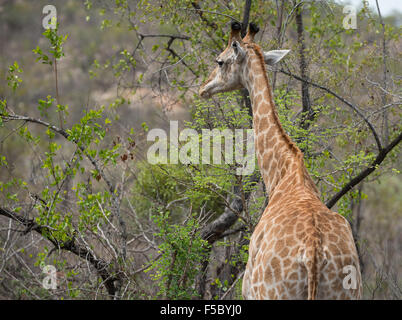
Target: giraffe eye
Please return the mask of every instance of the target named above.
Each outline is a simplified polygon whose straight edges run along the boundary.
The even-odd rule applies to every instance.
[[[224,63],[224,61],[220,60],[216,60],[217,64],[221,67]]]

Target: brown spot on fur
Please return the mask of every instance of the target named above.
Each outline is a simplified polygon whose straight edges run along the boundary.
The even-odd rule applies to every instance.
[[[293,247],[296,243],[296,242],[293,237],[288,237],[290,236],[286,237],[285,241],[285,245],[288,247]]]
[[[268,127],[268,121],[266,117],[262,117],[259,122],[259,131],[265,131]],[[265,139],[269,138],[265,136],[264,136]]]
[[[329,247],[329,249],[334,256],[339,256],[340,254],[340,252],[337,246],[333,244],[330,244]]]
[[[264,279],[266,283],[272,283],[273,279],[273,273],[271,268],[268,264],[266,267],[266,269],[264,273],[264,277],[265,275]]]
[[[277,282],[280,279],[281,275],[281,270],[280,261],[277,257],[273,257],[271,260],[271,263],[270,263],[274,273],[274,276]]]
[[[292,272],[289,277],[288,279],[293,280],[298,280],[298,276],[297,272]]]
[[[269,110],[268,105],[267,103],[262,102],[257,105],[257,110],[258,114],[262,115],[266,115],[267,114]]]
[[[281,251],[284,247],[284,241],[282,240],[277,240],[276,243],[275,248],[274,248],[276,252],[277,252]]]
[[[332,273],[327,273],[328,275],[328,280],[330,280],[330,281],[334,279],[335,279],[336,275],[336,273],[334,272],[330,272]]]
[[[284,267],[286,268],[290,266],[291,262],[292,261],[288,258],[286,258],[283,262]],[[287,250],[289,251],[288,248]]]
[[[286,246],[284,249],[283,247],[283,250],[279,252],[279,256],[283,258],[284,258],[289,254],[289,250]]]
[[[331,242],[335,242],[335,244],[338,240],[338,237],[334,234],[330,234],[329,233],[328,238]]]
[[[261,297],[265,297],[267,295],[267,291],[264,285],[260,285],[259,289],[260,295]]]

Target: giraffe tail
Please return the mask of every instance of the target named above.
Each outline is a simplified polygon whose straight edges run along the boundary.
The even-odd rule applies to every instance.
[[[310,246],[308,250],[306,250],[304,254],[303,261],[307,271],[308,296],[307,299],[310,300],[315,300],[317,296],[318,283],[320,276],[321,268],[326,262],[325,253],[320,249],[322,249],[316,242],[316,245]]]
[[[316,248],[313,248],[308,255],[305,264],[307,270],[308,292],[308,300],[314,300],[316,299],[318,283],[317,278],[317,270],[317,259]]]

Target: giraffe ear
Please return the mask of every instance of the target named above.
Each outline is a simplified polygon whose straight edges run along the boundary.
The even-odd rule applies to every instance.
[[[289,50],[272,50],[263,53],[265,63],[269,65],[273,65],[279,62],[285,56],[291,51]]]
[[[237,62],[240,62],[245,56],[245,52],[243,48],[242,48],[238,42],[236,40],[232,42],[232,47],[234,51],[236,58],[235,58]]]

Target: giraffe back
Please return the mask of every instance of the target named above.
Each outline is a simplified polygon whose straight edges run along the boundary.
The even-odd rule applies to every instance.
[[[359,262],[349,223],[340,215],[327,209],[315,195],[300,188],[300,190],[293,190],[279,200],[270,202],[255,229],[250,242],[249,257],[243,282],[243,296],[247,299],[360,299],[362,291]],[[345,287],[345,276],[344,269],[348,265],[356,269],[356,289]]]

